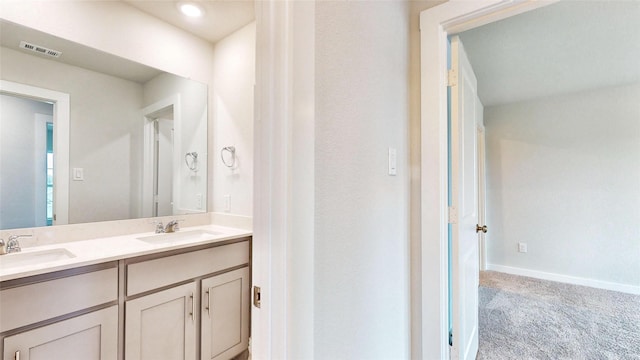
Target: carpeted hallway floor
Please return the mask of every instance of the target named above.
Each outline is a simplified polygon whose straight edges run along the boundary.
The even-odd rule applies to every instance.
[[[568,359],[572,360],[591,359],[640,359],[640,296],[580,286],[547,281],[488,271],[480,273],[479,306],[479,350],[477,359],[497,360],[502,359]]]

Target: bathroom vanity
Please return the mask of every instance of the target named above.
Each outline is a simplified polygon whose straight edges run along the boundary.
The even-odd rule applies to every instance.
[[[249,336],[250,294],[250,265],[251,231],[208,225],[184,229],[172,234],[138,234],[26,248],[22,252],[0,256],[0,344],[4,360],[73,359],[91,360],[122,359],[230,359],[247,349]],[[33,263],[33,258],[45,261]]]

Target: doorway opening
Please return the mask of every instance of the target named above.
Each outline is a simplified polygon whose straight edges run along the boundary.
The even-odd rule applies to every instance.
[[[180,165],[179,159],[180,139],[180,96],[176,95],[143,108],[144,124],[144,158],[142,204],[142,215],[146,217],[152,217],[173,215],[178,213],[177,199],[179,198],[179,185],[180,181],[177,170]]]
[[[2,220],[0,228],[4,229],[67,224],[69,215],[69,95],[64,93],[8,81],[0,80],[0,93],[3,103],[0,124],[2,137],[2,174],[15,174],[5,178],[2,185],[3,207],[0,211]],[[21,189],[27,193],[20,193]]]
[[[494,1],[496,2],[489,1],[484,3],[473,6],[466,7],[459,4],[455,4],[443,5],[439,11],[434,11],[429,14],[422,13],[422,19],[425,26],[421,26],[423,30],[423,51],[441,51],[439,55],[429,63],[423,61],[423,105],[430,104],[423,107],[424,111],[423,116],[423,128],[427,123],[432,129],[434,125],[433,120],[430,121],[426,118],[434,119],[438,119],[440,128],[444,124],[442,116],[442,110],[446,105],[446,94],[442,96],[442,90],[435,88],[439,85],[435,81],[427,80],[426,78],[433,79],[446,78],[446,74],[443,70],[445,47],[442,41],[452,34],[462,34],[462,32],[468,30],[509,17],[523,13],[549,3],[540,4],[536,5],[527,3],[519,4],[507,4],[506,2]],[[596,131],[589,135],[589,130],[584,126],[586,118],[592,115],[595,111],[588,112],[583,114],[579,122],[575,122],[570,125],[568,120],[571,120],[570,111],[567,110],[555,112],[546,110],[552,115],[546,117],[551,118],[561,113],[565,115],[557,118],[555,123],[564,124],[565,128],[570,130],[570,135],[564,136],[564,142],[563,146],[566,151],[570,148],[567,145],[572,142],[576,142],[577,137],[588,134],[591,139],[591,144],[583,146],[578,153],[585,154],[589,153],[592,161],[565,161],[565,165],[553,171],[548,172],[554,176],[542,177],[533,175],[530,168],[529,172],[520,172],[529,174],[530,180],[542,179],[550,185],[557,184],[559,180],[566,179],[567,189],[568,191],[587,183],[595,184],[595,180],[600,177],[595,175],[585,176],[586,170],[590,170],[594,166],[580,166],[580,164],[591,164],[593,161],[600,162],[604,161],[603,157],[606,149],[627,147],[628,141],[622,139],[627,139],[630,134],[638,134],[639,132],[634,129],[628,129],[619,133],[619,135],[625,134],[627,135],[615,137],[614,141],[610,141],[608,146],[602,146],[613,136],[609,136],[608,131],[612,135],[617,132],[612,130],[612,123],[603,128],[602,126],[603,122],[600,122],[600,131]],[[598,206],[585,206],[593,197],[583,195],[597,193],[601,199],[603,194],[597,191],[597,189],[611,188],[611,193],[622,187],[616,185],[615,187],[611,186],[612,179],[603,179],[602,183],[605,187],[597,186],[593,186],[591,191],[582,191],[581,209],[577,209],[567,212],[563,215],[555,215],[554,220],[567,222],[568,217],[565,215],[572,215],[573,212],[585,212],[587,209],[590,214],[597,210]],[[564,254],[571,259],[566,260],[563,265],[571,265],[573,270],[577,269],[580,265],[575,260],[581,254],[589,253],[589,251],[583,251],[575,252],[570,249],[579,248],[583,250],[589,250],[583,240],[579,245],[572,246],[563,251],[559,251],[558,246],[538,246],[538,251],[556,252],[553,254],[547,254],[547,259]],[[423,154],[435,154],[427,156],[428,161],[432,161],[434,157],[439,157],[442,164],[442,144],[432,143],[427,142],[423,147]],[[512,133],[511,142],[512,149],[514,144],[520,146],[520,152],[527,150],[527,154],[531,154],[534,149],[533,145],[537,145],[524,140],[520,134]],[[620,104],[623,98],[627,97],[631,94],[637,94],[637,91],[625,86],[624,90],[620,89],[616,91],[617,96],[611,98],[608,102],[613,103]],[[441,167],[440,173],[436,176],[425,173],[425,169],[423,166],[423,174],[426,179],[423,183],[431,181],[442,186],[444,189],[448,186],[443,180],[443,178],[437,179],[438,176],[442,176],[444,172]],[[490,128],[487,124],[487,138],[486,145],[488,154],[492,151],[491,147],[495,139],[490,139],[489,136],[493,131],[495,134],[495,128]],[[548,156],[544,162],[540,162],[537,168],[541,168],[546,163],[552,163],[564,158],[565,154],[557,156]],[[550,236],[541,236],[540,229],[550,229],[549,221],[536,221],[537,224],[545,224],[545,226],[536,228],[538,239],[546,239]],[[527,253],[527,248],[525,243],[523,248],[517,244],[513,244],[508,250],[511,252]],[[606,116],[602,116],[602,119],[609,119],[613,118],[617,120],[621,118],[618,111],[608,111]],[[593,100],[587,101],[581,100],[585,106],[595,103],[598,96],[602,98],[608,95],[599,92],[598,95],[593,94]],[[555,280],[570,282],[581,281],[584,280],[569,276],[564,276]],[[501,168],[505,166],[505,161],[510,161],[511,164],[525,164],[526,162],[511,159],[502,158]],[[606,261],[598,261],[590,262],[589,267],[591,272],[596,267],[601,267]],[[559,84],[559,78],[552,76],[541,76],[539,72],[532,76],[544,79],[554,79],[555,84]],[[627,250],[634,247],[629,242],[626,247],[627,251],[618,251],[619,256],[626,258],[625,255],[631,252]],[[439,222],[447,216],[446,208],[442,206],[437,206],[441,209]],[[446,269],[444,266],[448,265],[446,258],[440,257],[439,269]],[[613,56],[611,51],[604,51],[596,50],[612,58],[620,60],[621,56]],[[623,292],[625,288],[632,291],[637,291],[628,286],[618,286],[622,284],[612,284]],[[592,254],[600,256],[603,252],[611,247],[611,243],[607,243],[607,248],[600,251],[592,251]],[[623,153],[624,157],[631,153],[637,154],[637,144],[628,146],[633,146],[634,151],[626,151]],[[521,204],[535,204],[535,198],[520,201]],[[484,131],[479,129],[478,141],[480,146],[483,138]],[[616,222],[625,215],[609,216],[609,219]],[[529,113],[538,112],[542,107],[534,109],[530,103],[529,108]],[[626,77],[628,81],[637,77],[627,71]],[[488,167],[488,172],[496,170],[492,166],[490,161],[487,161]],[[552,142],[546,141],[542,145],[546,146],[547,150],[552,146]],[[543,271],[538,271],[537,275],[531,273],[527,276],[538,275],[543,275],[548,276],[549,272],[545,275]],[[551,214],[552,212],[537,211],[537,213],[543,215]],[[582,176],[572,178],[572,173],[582,173]],[[487,216],[492,216],[492,208],[489,205]],[[621,155],[617,156],[609,156],[619,162]],[[607,215],[601,215],[594,218],[603,219],[608,218]],[[423,134],[423,139],[435,138],[433,135],[427,136]],[[626,171],[627,178],[634,178],[635,175],[631,175]],[[513,35],[513,32],[501,31],[503,33]],[[534,152],[545,154],[545,151],[537,150]],[[481,160],[479,157],[477,166],[481,167]],[[617,277],[622,277],[625,273],[619,272]],[[438,24],[442,28],[432,27],[429,26]],[[561,132],[556,132],[552,135],[558,137]],[[589,232],[594,233],[598,231],[597,227]],[[579,64],[568,62],[576,68]],[[508,145],[509,141],[503,141],[502,145]],[[625,227],[613,227],[614,231]],[[447,353],[449,349],[443,349],[442,354]],[[510,151],[509,154],[513,155],[518,151]],[[605,173],[610,174],[616,172],[610,170]],[[540,41],[545,42],[548,40],[543,37]],[[530,240],[529,249],[529,253],[532,252]],[[426,94],[429,98],[427,100],[424,93],[430,93],[431,95]],[[616,236],[617,240],[623,238],[623,236]],[[572,46],[576,46],[575,42],[571,40]],[[530,68],[517,62],[521,66],[525,66],[529,71]],[[581,228],[573,226],[572,228],[583,230]],[[611,285],[600,282],[599,285]],[[622,183],[622,178],[615,183]],[[483,257],[481,253],[480,258],[482,264]],[[439,138],[442,142],[442,131]],[[491,263],[480,267],[491,266]],[[426,275],[432,278],[437,275]],[[635,108],[637,112],[637,96]],[[441,232],[439,238],[444,239]],[[487,262],[490,263],[495,260],[495,256],[492,260]],[[593,23],[589,21],[582,21],[586,23]],[[527,87],[521,83],[520,87]],[[510,109],[512,116],[514,109]],[[546,190],[552,188],[547,185]],[[502,85],[503,90],[508,88]],[[613,16],[608,18],[621,18]],[[563,202],[564,209],[567,204]],[[566,70],[561,74],[566,75]],[[550,59],[547,55],[544,59]],[[579,96],[587,96],[585,93]],[[425,152],[425,148],[431,149]],[[638,197],[630,197],[634,200]],[[595,224],[591,220],[589,224]],[[582,240],[586,236],[580,236]],[[535,264],[541,264],[538,260]],[[609,269],[615,268],[609,265]],[[631,281],[631,283],[637,283],[637,281]],[[633,267],[627,266],[628,270]],[[429,226],[427,232],[431,231]],[[532,254],[528,254],[525,256],[532,256]],[[563,19],[568,19],[566,15]],[[427,50],[427,46],[432,47]],[[494,225],[493,230],[497,230]],[[477,149],[480,153],[481,148]],[[596,147],[600,150],[595,151]],[[449,143],[446,140],[444,144]],[[479,243],[482,244],[482,238]],[[637,274],[637,265],[635,268]],[[440,244],[444,243],[443,239]],[[557,102],[561,100],[553,100]],[[636,164],[634,168],[638,168]],[[489,226],[491,231],[492,226]],[[594,69],[597,67],[590,67]]]

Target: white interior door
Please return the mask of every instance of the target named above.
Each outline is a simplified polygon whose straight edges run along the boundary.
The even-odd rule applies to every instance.
[[[477,81],[458,36],[452,38],[451,45],[452,72],[450,77],[451,95],[450,133],[451,149],[451,200],[450,219],[452,231],[451,267],[452,305],[452,359],[475,359],[478,348],[478,300],[479,266],[478,239],[476,229],[478,222],[478,180],[477,127],[479,114],[483,110],[477,94]]]
[[[174,165],[176,166],[180,164],[174,164],[174,122],[172,119],[158,118],[156,123],[157,125],[157,141],[156,164],[157,168],[155,176],[156,186],[156,214],[153,216],[168,216],[176,214],[173,204]]]

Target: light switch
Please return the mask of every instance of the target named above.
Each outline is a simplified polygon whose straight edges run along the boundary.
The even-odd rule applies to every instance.
[[[83,169],[84,168],[73,168],[73,180],[76,181],[82,181],[84,180]]]
[[[389,148],[388,153],[388,174],[394,177],[397,173],[397,152],[395,148]]]

